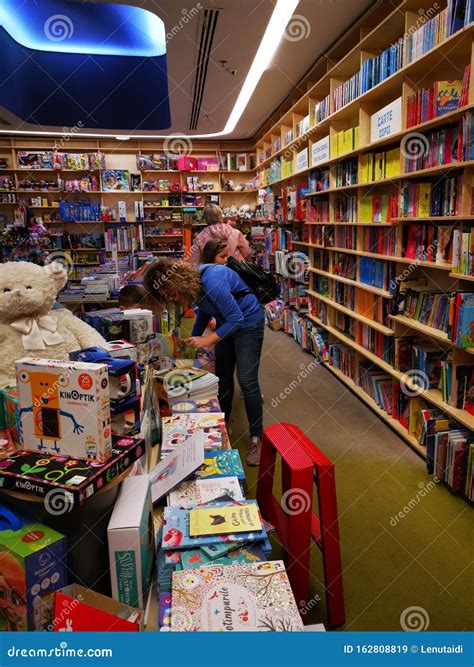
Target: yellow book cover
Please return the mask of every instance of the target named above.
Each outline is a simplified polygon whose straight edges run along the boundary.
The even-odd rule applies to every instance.
[[[369,158],[369,154],[365,154],[360,156],[360,166],[359,183],[367,183],[368,181],[368,172]]]
[[[352,151],[352,129],[350,129],[343,132],[344,142],[344,153],[347,153]]]
[[[334,157],[338,157],[338,134],[336,133],[331,136],[330,144],[331,156]]]
[[[409,433],[414,434],[416,437],[420,427],[419,420],[420,413],[423,407],[423,403],[421,399],[417,398],[413,398],[410,400],[409,417],[409,422],[408,427]]]
[[[212,535],[217,534],[231,534],[245,532],[258,532],[262,530],[262,525],[259,516],[257,505],[252,503],[243,505],[206,507],[193,509],[190,510],[189,515],[190,526],[189,533],[191,537]]]
[[[354,129],[354,144],[353,149],[355,150],[359,148],[359,125],[352,129]]]
[[[419,183],[418,196],[418,218],[426,218],[430,217],[430,205],[431,183]]]
[[[372,222],[372,197],[368,196],[369,197],[361,197],[360,204],[359,214],[360,222],[368,223]]]
[[[400,148],[395,148],[387,152],[386,157],[387,161],[386,178],[392,178],[400,175]]]

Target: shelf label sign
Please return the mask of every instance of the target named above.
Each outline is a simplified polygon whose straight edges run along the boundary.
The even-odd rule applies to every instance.
[[[312,162],[312,166],[328,161],[330,158],[330,140],[329,135],[314,143],[311,148]]]
[[[371,116],[371,143],[400,132],[402,128],[401,124],[402,110],[402,98],[400,97],[391,103],[378,111]]]
[[[307,168],[308,166],[308,149],[306,148],[296,154],[296,171],[300,171]]]

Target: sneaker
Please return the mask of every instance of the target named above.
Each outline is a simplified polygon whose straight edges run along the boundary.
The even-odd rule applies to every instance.
[[[251,436],[247,451],[246,463],[250,466],[258,466],[260,462],[261,448],[261,438],[257,436]]]

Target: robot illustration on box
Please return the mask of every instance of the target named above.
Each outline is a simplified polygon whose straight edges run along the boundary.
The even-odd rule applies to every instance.
[[[32,407],[22,408],[19,413],[19,423],[21,429],[21,420],[24,413],[33,412],[34,434],[41,441],[38,449],[42,452],[48,453],[50,448],[52,453],[60,454],[61,450],[57,443],[63,438],[61,417],[68,418],[72,421],[74,434],[81,434],[84,427],[78,423],[73,415],[60,409],[59,404],[59,389],[67,386],[69,379],[65,374],[58,375],[41,372],[29,372],[23,371],[20,376],[20,382],[30,382],[32,397]]]

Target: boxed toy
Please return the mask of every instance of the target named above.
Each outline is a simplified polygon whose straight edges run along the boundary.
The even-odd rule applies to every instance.
[[[97,462],[105,462],[112,454],[111,441],[109,385],[107,365],[81,362],[71,362],[24,357],[16,362],[17,383],[19,395],[19,408],[18,419],[22,442],[25,449],[47,455],[51,453],[81,459],[91,459]]]
[[[8,432],[8,439],[15,444],[19,444],[19,437],[17,425],[18,401],[18,391],[16,387],[10,387],[8,386],[0,389],[0,429]]]
[[[133,361],[138,362],[137,350],[135,345],[125,340],[116,340],[114,341],[109,341],[104,347],[108,352],[111,357],[116,358],[127,358]]]
[[[74,584],[57,591],[55,595],[54,610],[53,630],[57,632],[67,631],[78,632],[98,631],[135,632],[143,630],[143,612],[79,585]]]
[[[133,397],[116,405],[111,406],[111,429],[113,435],[125,435],[130,436],[140,432],[140,411],[141,403],[140,398]]]
[[[102,464],[98,464],[96,461],[80,460],[63,456],[52,456],[21,450],[0,460],[0,488],[35,496],[44,499],[46,495],[54,490],[54,496],[56,504],[71,510],[77,506],[83,506],[85,502],[131,467],[145,454],[145,443],[143,439],[112,435],[112,457]]]
[[[107,351],[100,347],[95,346],[71,352],[69,355],[71,361],[79,361],[89,363],[99,364],[103,363],[107,365],[109,378],[109,396],[111,405],[114,406],[127,402],[136,396],[137,386],[137,370],[136,363],[128,359],[111,357]]]
[[[108,542],[112,589],[112,597],[130,606],[141,608],[146,608],[146,596],[151,583],[155,549],[153,520],[150,485],[148,475],[125,478],[122,484],[108,527]]]
[[[191,171],[197,169],[197,160],[196,158],[184,155],[178,156],[177,165],[179,171]]]
[[[0,507],[0,579],[0,630],[12,631],[43,630],[48,626],[51,618],[51,604],[45,596],[66,585],[66,545],[64,536],[41,523],[25,523],[11,511],[4,507]]]

